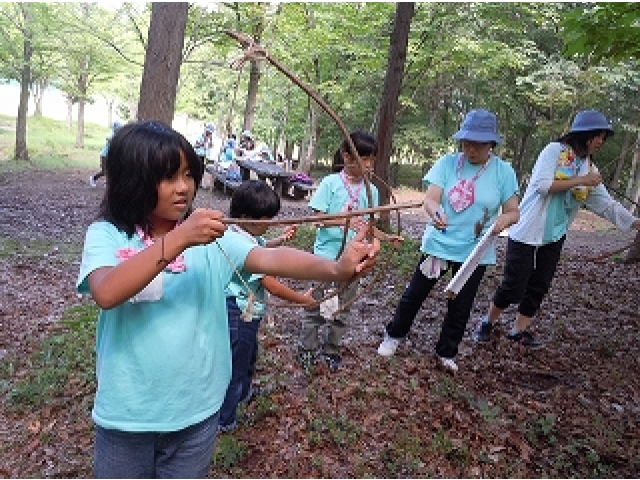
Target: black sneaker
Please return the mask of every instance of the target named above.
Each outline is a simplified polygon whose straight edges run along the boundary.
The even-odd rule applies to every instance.
[[[493,324],[488,321],[486,317],[485,317],[478,326],[475,331],[473,337],[474,340],[479,343],[486,343],[490,341],[491,333],[493,328]]]
[[[342,360],[340,355],[338,354],[323,354],[324,359],[327,364],[328,367],[331,372],[335,372],[339,369],[342,364]]]
[[[315,353],[311,350],[307,350],[299,347],[298,352],[298,358],[303,369],[308,376],[311,373],[316,362],[316,358]]]
[[[515,341],[528,348],[535,349],[541,348],[544,346],[542,342],[536,340],[530,332],[526,330],[519,332],[511,332],[507,333],[507,338],[513,341]]]

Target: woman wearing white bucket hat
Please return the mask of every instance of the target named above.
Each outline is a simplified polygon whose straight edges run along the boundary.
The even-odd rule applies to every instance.
[[[512,166],[494,154],[493,149],[503,141],[498,134],[495,114],[479,108],[468,113],[460,129],[452,138],[460,141],[461,152],[443,155],[422,178],[426,189],[424,206],[432,221],[426,228],[422,238],[421,257],[412,277],[399,302],[393,320],[386,326],[384,338],[377,351],[381,356],[393,356],[401,340],[407,335],[422,304],[439,279],[451,268],[453,276],[477,245],[480,238],[494,225],[491,235],[497,235],[518,220],[518,183]],[[456,372],[458,368],[454,360],[465,331],[475,297],[487,265],[495,264],[496,256],[495,247],[491,247],[486,253],[466,283],[455,297],[447,300],[447,309],[435,351],[439,365],[450,372]]]
[[[609,195],[592,160],[592,156],[614,132],[612,127],[603,114],[596,110],[584,110],[577,113],[568,133],[547,145],[538,156],[520,206],[521,218],[509,231],[503,280],[495,292],[487,314],[476,329],[474,339],[479,343],[490,342],[493,326],[503,311],[511,304],[519,304],[514,325],[506,337],[530,348],[540,348],[543,344],[534,338],[529,329],[533,317],[539,309],[542,301],[550,287],[568,229],[580,208],[585,207],[616,225],[620,230],[640,229],[640,221]]]

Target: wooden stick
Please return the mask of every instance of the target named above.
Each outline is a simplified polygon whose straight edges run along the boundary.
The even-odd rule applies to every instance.
[[[219,221],[225,224],[245,225],[249,224],[254,225],[287,225],[303,223],[314,223],[321,222],[325,220],[347,218],[385,211],[391,211],[409,208],[419,208],[423,206],[423,200],[406,202],[399,204],[394,204],[345,212],[330,214],[315,215],[283,219],[274,219],[268,220],[224,218]]]

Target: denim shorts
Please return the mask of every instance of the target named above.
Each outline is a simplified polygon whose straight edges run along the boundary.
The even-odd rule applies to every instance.
[[[218,425],[219,412],[203,421],[176,432],[128,432],[96,426],[94,469],[94,478],[206,478],[212,461]]]

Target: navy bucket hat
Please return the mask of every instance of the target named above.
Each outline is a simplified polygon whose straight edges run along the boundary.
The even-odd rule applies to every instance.
[[[465,140],[484,143],[493,142],[497,144],[503,143],[503,139],[497,134],[497,120],[495,114],[483,109],[476,109],[467,113],[459,131],[454,134],[453,138],[457,140]]]
[[[595,131],[602,130],[607,131],[609,135],[613,135],[614,131],[611,125],[603,114],[596,110],[584,110],[577,113],[572,123],[569,133],[580,132]]]

